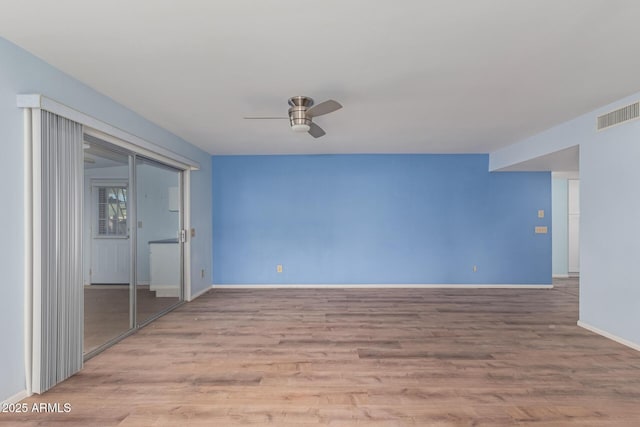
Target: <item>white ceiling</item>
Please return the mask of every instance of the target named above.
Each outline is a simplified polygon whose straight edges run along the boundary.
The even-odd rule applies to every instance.
[[[0,35],[174,133],[213,154],[332,153],[487,153],[640,90],[638,45],[640,38],[640,2],[636,0],[403,0],[327,0],[311,2],[296,0],[117,0],[105,1],[65,0],[1,1]],[[328,132],[320,139],[291,132],[286,121],[248,121],[241,118],[250,115],[286,115],[288,97],[307,94],[319,102],[332,97],[345,105],[342,110],[314,120]]]

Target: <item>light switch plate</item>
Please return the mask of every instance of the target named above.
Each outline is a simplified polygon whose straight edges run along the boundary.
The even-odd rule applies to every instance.
[[[543,210],[538,210],[538,218],[544,218],[545,214],[545,211]]]
[[[548,227],[546,226],[536,226],[535,229],[535,233],[538,234],[547,234],[548,230]]]
[[[282,273],[283,271],[283,266],[280,264],[278,264],[276,270],[277,268],[277,273]]]

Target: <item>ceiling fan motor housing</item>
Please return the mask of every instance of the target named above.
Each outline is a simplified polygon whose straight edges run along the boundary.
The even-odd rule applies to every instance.
[[[305,132],[309,131],[311,123],[311,118],[306,115],[307,109],[313,106],[313,99],[305,96],[297,96],[289,99],[288,102],[291,107],[288,109],[291,128],[297,132]]]
[[[330,99],[315,105],[312,98],[305,96],[294,96],[287,101],[290,106],[288,113],[288,117],[290,121],[290,126],[293,131],[302,133],[306,132],[315,138],[323,137],[326,133],[323,129],[312,121],[314,117],[320,116],[331,113],[342,108],[341,104],[334,100]],[[245,117],[245,119],[287,119],[284,117]]]

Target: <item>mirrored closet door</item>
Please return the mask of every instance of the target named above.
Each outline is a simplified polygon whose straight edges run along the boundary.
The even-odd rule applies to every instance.
[[[101,140],[85,134],[84,141],[84,215],[83,222],[84,234],[84,354],[90,353],[127,332],[133,327],[131,274],[130,181],[130,165],[133,159],[131,155]]]
[[[183,243],[186,237],[180,233],[183,228],[182,205],[182,171],[136,154],[89,133],[84,134],[84,211],[83,224],[84,269],[84,358],[93,356],[133,331],[165,313],[183,301]]]
[[[141,325],[182,301],[182,248],[180,231],[182,227],[181,202],[181,171],[142,157],[136,157],[137,255],[137,322]]]

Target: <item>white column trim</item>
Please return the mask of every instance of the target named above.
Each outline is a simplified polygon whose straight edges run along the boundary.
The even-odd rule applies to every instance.
[[[33,172],[32,109],[24,109],[23,113],[24,119],[24,176],[25,244],[24,254],[25,258],[24,269],[25,280],[24,287],[24,355],[26,387],[25,393],[30,396],[32,385],[32,371],[33,307],[33,290],[32,286],[33,280]]]
[[[42,206],[41,202],[42,188],[41,147],[41,110],[37,108],[30,108],[32,129],[31,136],[32,155],[31,159],[32,183],[30,191],[32,200],[31,231],[32,239],[29,243],[32,250],[31,264],[32,270],[30,280],[26,285],[32,296],[30,307],[33,315],[29,336],[31,344],[31,359],[29,363],[31,375],[31,382],[27,387],[29,393],[41,392],[40,387],[42,343],[41,329],[42,317],[41,310],[34,310],[33,307],[41,307],[41,279],[42,275],[41,268],[42,262],[40,249],[42,245],[42,231],[41,226]]]

